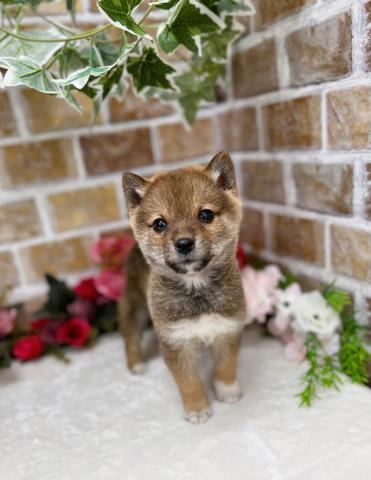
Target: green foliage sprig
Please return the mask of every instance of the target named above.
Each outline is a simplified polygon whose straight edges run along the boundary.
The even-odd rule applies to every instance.
[[[64,98],[76,108],[81,108],[74,95],[78,89],[91,98],[97,113],[103,100],[110,96],[122,97],[127,87],[127,79],[131,79],[136,91],[147,97],[158,97],[167,102],[178,103],[188,123],[193,123],[201,104],[215,101],[215,87],[224,83],[228,48],[239,34],[234,16],[244,14],[254,14],[254,8],[249,0],[184,0],[152,1],[141,16],[137,12],[143,0],[98,0],[97,4],[100,11],[106,18],[108,23],[85,31],[53,21],[38,12],[39,4],[48,0],[0,0],[0,66],[6,70],[4,78],[0,80],[5,86],[24,85],[44,93]],[[47,29],[39,31],[21,28],[27,9],[33,11]],[[180,47],[189,51],[186,59],[181,65],[169,64],[163,58],[174,58]],[[73,22],[75,17],[75,0],[66,0],[66,8],[71,14]],[[149,23],[155,12],[157,23]]]
[[[306,358],[309,364],[309,368],[303,376],[302,381],[304,387],[298,395],[300,402],[300,406],[311,406],[313,402],[319,395],[318,393],[321,388],[339,390],[342,383],[344,375],[350,378],[352,382],[360,384],[367,384],[369,381],[368,364],[371,359],[371,355],[365,345],[365,327],[361,325],[355,320],[354,316],[347,313],[346,309],[351,303],[350,297],[346,292],[337,290],[331,285],[324,290],[323,295],[329,304],[340,316],[341,321],[340,344],[340,350],[338,354],[330,356],[325,354],[320,341],[314,333],[309,333],[305,343],[307,351]]]

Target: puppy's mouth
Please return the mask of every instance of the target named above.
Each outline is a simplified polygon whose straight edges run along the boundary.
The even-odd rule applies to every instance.
[[[196,273],[200,272],[208,265],[212,258],[211,256],[208,256],[198,260],[192,259],[186,259],[176,262],[166,261],[166,265],[176,272],[182,274],[192,273]]]

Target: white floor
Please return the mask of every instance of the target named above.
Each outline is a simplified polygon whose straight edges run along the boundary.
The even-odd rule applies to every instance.
[[[241,355],[240,378],[246,394],[240,404],[230,405],[213,402],[214,416],[204,425],[191,425],[182,419],[178,394],[161,358],[157,356],[150,361],[148,372],[142,377],[129,376],[124,365],[121,341],[118,335],[102,340],[93,350],[71,354],[73,364],[66,366],[50,358],[22,366],[16,365],[9,371],[0,371],[0,479],[5,480],[239,480],[371,480],[371,390],[347,384],[341,393],[328,393],[310,409],[299,409],[296,397],[301,367],[284,359],[279,342],[274,340],[258,338],[255,331],[247,331],[248,340]]]

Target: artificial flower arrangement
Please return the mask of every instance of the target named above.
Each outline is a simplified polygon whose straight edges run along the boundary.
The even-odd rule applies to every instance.
[[[283,341],[285,355],[288,359],[299,361],[308,360],[308,369],[302,378],[303,388],[299,395],[301,405],[310,406],[321,388],[338,390],[343,382],[344,375],[349,377],[354,383],[365,384],[369,382],[368,364],[371,356],[365,345],[364,327],[355,321],[354,314],[348,311],[351,304],[349,294],[329,286],[322,291],[304,292],[291,274],[285,278],[277,266],[269,265],[259,271],[247,265],[242,270],[242,276],[248,313],[246,323],[257,322],[264,325],[267,332]]]
[[[100,334],[117,330],[117,301],[124,291],[124,281],[123,267],[126,259],[134,243],[134,239],[130,235],[102,237],[92,248],[91,255],[93,260],[100,268],[99,273],[95,276],[83,279],[74,288],[70,288],[65,282],[48,274],[45,276],[49,289],[47,301],[41,309],[34,313],[28,328],[23,328],[17,324],[17,309],[1,307],[5,302],[5,297],[0,302],[0,367],[6,367],[10,365],[12,360],[28,361],[39,357],[45,354],[53,354],[58,358],[67,362],[63,347],[77,348],[91,346]]]
[[[345,373],[353,382],[364,384],[368,383],[368,363],[370,355],[363,342],[363,329],[347,311],[350,302],[349,295],[330,286],[322,292],[316,291],[305,293],[291,274],[285,277],[276,266],[271,265],[258,269],[249,266],[243,249],[239,243],[236,255],[241,271],[248,313],[245,324],[255,322],[264,325],[265,331],[283,341],[285,354],[289,360],[303,361],[307,360],[309,367],[303,378],[304,388],[299,394],[301,405],[311,405],[321,387],[339,389]],[[49,286],[48,298],[43,307],[34,314],[28,328],[21,327],[17,322],[19,307],[6,307],[5,294],[0,295],[0,368],[9,366],[14,358],[24,362],[50,353],[65,362],[69,361],[64,353],[65,347],[79,348],[92,346],[99,335],[117,330],[117,301],[124,292],[125,284],[124,270],[126,258],[135,242],[130,235],[102,237],[92,248],[91,257],[99,267],[99,273],[95,276],[83,279],[72,289],[63,281],[47,274],[45,278]]]

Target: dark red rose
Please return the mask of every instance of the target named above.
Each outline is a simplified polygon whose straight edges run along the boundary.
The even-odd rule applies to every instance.
[[[92,277],[81,280],[80,282],[76,287],[75,285],[74,290],[75,294],[84,299],[94,301],[99,297],[99,293],[96,289],[95,286],[94,279],[95,278]]]
[[[51,321],[51,319],[47,317],[44,317],[31,322],[31,327],[33,331],[38,332],[42,331],[45,327],[47,323]]]
[[[57,331],[57,338],[60,343],[67,344],[74,347],[79,347],[84,345],[87,341],[90,335],[91,331],[91,326],[87,320],[82,318],[75,317],[70,319],[59,327]]]
[[[23,337],[16,341],[12,349],[12,353],[14,357],[18,359],[23,361],[27,361],[41,356],[44,351],[44,344],[38,335],[29,335]]]
[[[236,257],[240,268],[242,268],[247,265],[247,258],[242,245],[240,241],[237,246]]]

